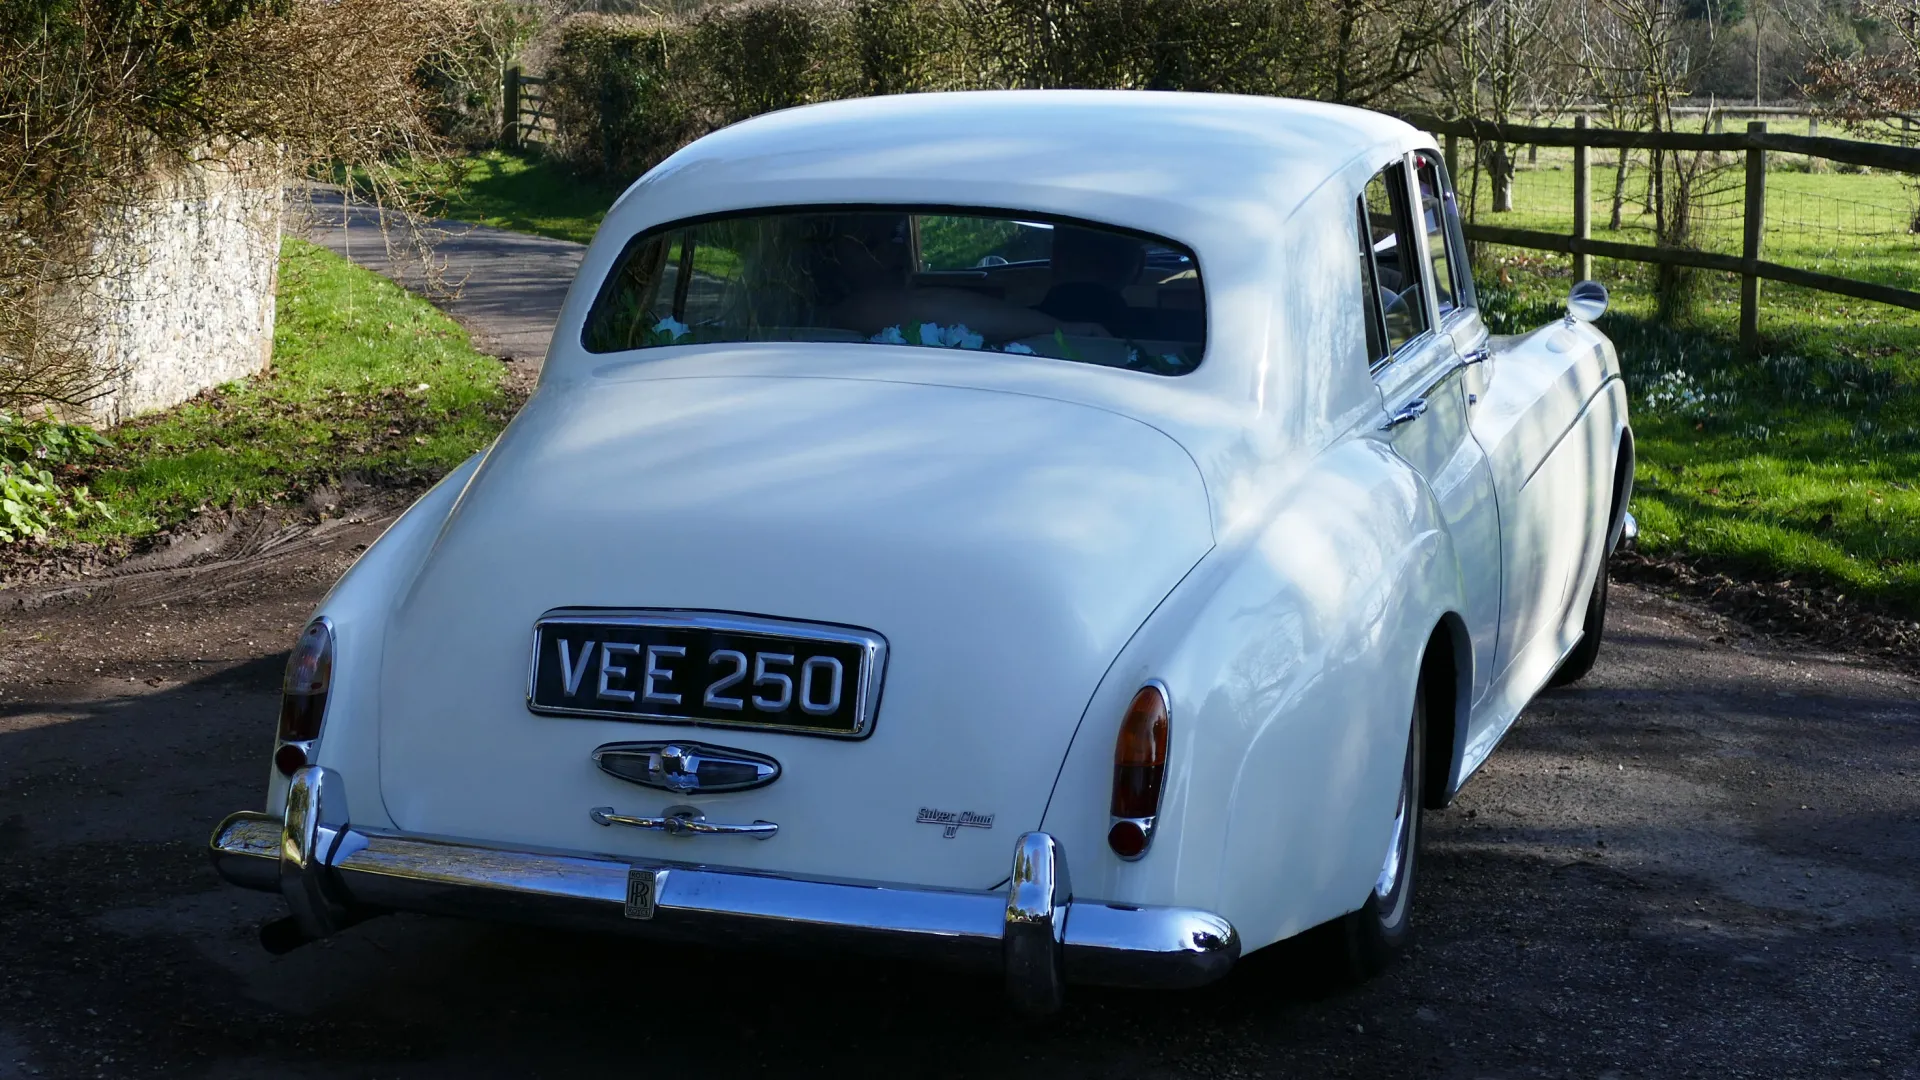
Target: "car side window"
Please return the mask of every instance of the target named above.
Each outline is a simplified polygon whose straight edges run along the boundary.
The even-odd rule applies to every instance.
[[[1370,272],[1368,292],[1384,336],[1384,356],[1371,357],[1377,364],[1428,329],[1423,280],[1412,223],[1404,168],[1398,160],[1375,175],[1366,185],[1360,204],[1363,217],[1363,270]]]
[[[1454,212],[1452,195],[1434,158],[1423,152],[1416,156],[1416,173],[1419,189],[1422,226],[1425,230],[1438,310],[1443,319],[1459,306],[1459,294],[1453,268],[1460,263],[1450,245],[1451,231],[1448,227],[1448,219]]]

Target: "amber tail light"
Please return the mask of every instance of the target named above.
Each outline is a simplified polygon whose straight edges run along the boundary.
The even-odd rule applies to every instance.
[[[275,763],[280,772],[289,776],[307,763],[307,747],[298,744],[308,743],[319,735],[330,685],[333,661],[333,637],[331,625],[326,619],[316,619],[306,627],[291,653],[284,676]]]
[[[1165,687],[1156,680],[1141,688],[1132,700],[1119,728],[1115,748],[1109,845],[1115,854],[1128,861],[1142,857],[1151,843],[1165,777],[1169,737],[1169,711]]]

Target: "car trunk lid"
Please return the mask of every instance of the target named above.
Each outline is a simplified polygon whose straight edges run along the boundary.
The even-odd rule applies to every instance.
[[[406,831],[825,877],[984,889],[1004,878],[1018,833],[1038,826],[1066,747],[1093,691],[1128,637],[1212,544],[1205,488],[1188,454],[1158,430],[1108,411],[1034,396],[975,389],[826,378],[731,377],[597,382],[542,392],[475,477],[387,628],[381,672],[381,791],[391,818]],[[884,639],[885,667],[869,732],[857,738],[607,717],[538,714],[528,706],[535,622],[560,610],[587,621],[604,612],[704,612],[850,628]],[[608,743],[681,741],[774,758],[779,779],[747,790],[682,795],[620,779],[595,766],[594,750]],[[680,837],[593,822],[590,811],[610,805],[619,816],[657,816],[673,805],[690,805],[715,823],[777,822],[775,838]],[[645,653],[626,652],[614,689],[635,686]],[[751,677],[729,694],[753,693]]]

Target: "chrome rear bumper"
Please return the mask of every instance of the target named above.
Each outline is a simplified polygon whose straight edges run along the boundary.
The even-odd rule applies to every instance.
[[[340,779],[324,767],[308,767],[292,777],[284,819],[253,811],[236,813],[218,825],[209,842],[215,869],[232,884],[283,894],[303,935],[316,939],[382,911],[403,910],[622,932],[679,940],[840,945],[1005,973],[1010,998],[1022,1009],[1043,1012],[1058,1007],[1066,981],[1159,989],[1200,986],[1227,974],[1241,951],[1236,931],[1224,918],[1198,909],[1126,906],[1073,898],[1063,851],[1048,833],[1025,833],[1015,846],[1009,886],[1004,892],[973,892],[809,880],[754,872],[570,852],[504,849],[465,841],[355,828],[348,823]],[[629,904],[629,883],[651,879],[651,907]]]

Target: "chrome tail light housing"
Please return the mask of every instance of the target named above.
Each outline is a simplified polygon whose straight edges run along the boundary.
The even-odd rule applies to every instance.
[[[1169,696],[1165,684],[1152,679],[1135,694],[1121,722],[1116,738],[1108,841],[1110,849],[1123,860],[1133,861],[1143,857],[1151,844],[1165,780],[1170,730]]]
[[[321,730],[331,681],[334,651],[334,634],[331,622],[322,616],[311,621],[303,631],[290,655],[284,677],[274,760],[275,766],[282,775],[289,776],[309,764],[313,745]]]

